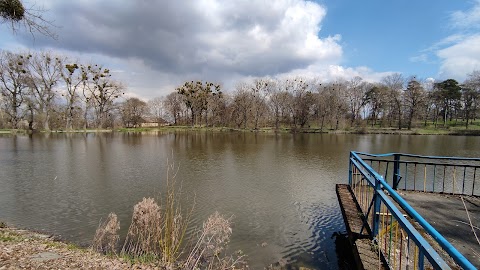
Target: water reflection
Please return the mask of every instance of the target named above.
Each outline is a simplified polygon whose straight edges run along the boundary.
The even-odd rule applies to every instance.
[[[288,134],[191,132],[186,131],[173,133],[157,132],[142,134],[135,133],[61,134],[22,136],[0,135],[0,220],[22,227],[33,228],[58,234],[69,240],[82,244],[88,244],[92,238],[99,221],[111,212],[117,213],[121,222],[122,234],[126,233],[134,204],[147,196],[159,196],[164,190],[168,162],[174,162],[180,168],[177,176],[183,187],[185,204],[196,201],[192,226],[199,226],[214,210],[233,218],[234,225],[230,248],[232,251],[240,249],[247,254],[251,268],[258,269],[279,261],[286,262],[292,267],[306,266],[311,268],[332,269],[338,268],[338,260],[333,234],[344,229],[334,190],[334,183],[347,182],[348,152],[352,150],[380,153],[385,152],[407,152],[421,154],[479,156],[480,143],[478,137],[372,135]]]

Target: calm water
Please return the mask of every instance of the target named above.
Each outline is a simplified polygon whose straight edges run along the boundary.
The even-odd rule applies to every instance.
[[[480,137],[376,135],[322,135],[316,134],[284,135],[241,133],[179,132],[181,133],[117,134],[57,134],[26,136],[0,135],[0,220],[19,227],[31,228],[52,233],[79,244],[88,245],[100,220],[113,211],[120,217],[123,236],[128,227],[134,205],[144,197],[160,195],[165,185],[167,162],[174,162],[179,168],[177,178],[183,185],[185,204],[195,198],[193,224],[199,226],[215,210],[226,216],[233,216],[234,227],[230,246],[232,250],[240,249],[247,254],[250,266],[255,270],[284,259],[294,267],[303,266],[321,269],[337,269],[338,265],[333,233],[345,231],[334,189],[335,183],[347,182],[349,150],[355,150],[375,153],[400,152],[434,155],[480,156]]]

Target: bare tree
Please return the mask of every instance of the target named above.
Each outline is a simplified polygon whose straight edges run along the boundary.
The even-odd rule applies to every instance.
[[[422,85],[425,91],[425,100],[423,108],[423,117],[424,127],[428,126],[427,125],[427,122],[432,113],[436,111],[435,107],[436,107],[435,101],[433,97],[434,82],[430,80],[424,80]]]
[[[267,92],[268,104],[272,113],[273,113],[274,121],[275,125],[275,129],[278,130],[280,125],[280,121],[282,120],[282,116],[287,109],[288,93],[284,91],[280,88],[281,86],[281,82],[277,80],[271,80],[270,83],[270,87],[268,87]]]
[[[250,88],[251,92],[251,112],[253,117],[254,123],[254,129],[257,130],[258,128],[259,121],[265,113],[267,109],[266,108],[266,94],[268,93],[269,89],[272,85],[269,79],[265,78],[255,78]]]
[[[61,76],[63,81],[65,85],[66,91],[62,95],[66,101],[66,109],[65,113],[66,117],[66,130],[73,130],[73,121],[77,107],[76,106],[80,98],[80,89],[84,91],[84,87],[86,86],[86,75],[77,63],[64,64],[61,71]],[[63,61],[66,62],[67,60]]]
[[[292,94],[292,98],[290,104],[290,110],[292,118],[292,127],[296,128],[299,124],[301,129],[306,125],[311,115],[311,112],[314,101],[312,93],[309,88],[310,86],[308,82],[303,78],[298,77],[294,78],[286,79],[284,84],[287,91]]]
[[[223,95],[220,84],[215,84],[210,82],[206,82],[203,87],[202,91],[204,103],[202,103],[202,109],[205,113],[205,124],[208,128],[209,124],[209,113],[214,111],[213,109],[218,105],[218,101],[222,100]]]
[[[148,109],[147,103],[137,98],[133,97],[128,99],[123,103],[120,106],[121,117],[125,127],[139,127],[147,113]]]
[[[315,87],[317,91],[315,94],[315,101],[314,108],[315,114],[319,122],[320,131],[323,131],[323,129],[325,125],[325,121],[330,112],[329,103],[330,102],[328,97],[326,84],[325,86],[325,84],[318,83]]]
[[[2,50],[0,57],[0,92],[2,97],[4,110],[13,129],[18,129],[18,124],[22,116],[22,112],[21,108],[23,104],[25,95],[25,91],[27,88],[26,82],[27,72],[26,67],[28,63],[28,58],[20,54],[16,54]]]
[[[404,96],[404,100],[408,115],[407,118],[407,126],[410,131],[412,126],[412,122],[414,118],[417,114],[425,99],[426,94],[421,84],[417,81],[414,76],[408,83],[407,89],[405,91]]]
[[[30,60],[28,66],[29,68],[28,85],[36,101],[38,114],[41,120],[43,129],[49,131],[50,129],[49,124],[50,118],[53,108],[54,99],[56,98],[57,94],[54,89],[61,77],[62,67],[62,58],[55,56],[48,52],[38,52],[27,56]]]
[[[184,100],[185,104],[190,111],[191,115],[191,125],[194,126],[196,118],[200,118],[199,122],[201,125],[201,118],[203,113],[206,112],[206,124],[208,127],[208,102],[211,96],[217,95],[221,95],[220,85],[209,82],[195,81],[197,82],[192,81],[186,82],[181,86],[176,89],[178,93],[184,96]]]
[[[179,121],[180,115],[182,111],[182,105],[184,102],[184,97],[180,94],[176,92],[173,92],[166,96],[165,101],[164,99],[165,108],[173,119],[174,120],[174,124],[177,125]]]
[[[195,120],[197,108],[197,98],[199,90],[197,84],[192,81],[190,82],[185,82],[184,85],[180,86],[181,87],[176,88],[177,93],[183,96],[184,97],[183,99],[187,108],[190,110],[191,124],[192,128],[195,124]]]
[[[226,119],[225,115],[227,115],[227,102],[224,95],[222,94],[220,95],[215,95],[210,97],[209,102],[209,109],[211,112],[211,118],[210,122],[213,126],[220,125],[225,126],[227,122],[226,123]]]
[[[99,128],[105,128],[107,121],[110,117],[110,113],[114,108],[114,101],[122,95],[125,87],[123,85],[111,78],[110,70],[97,65],[88,65],[83,71],[88,81],[87,86],[86,101],[92,101],[95,111],[97,126]]]
[[[158,125],[162,124],[163,120],[164,120],[165,108],[165,99],[162,97],[155,97],[147,102],[148,112],[148,114],[154,118]]]
[[[349,102],[349,105],[351,121],[350,123],[352,127],[356,120],[360,119],[360,112],[365,104],[365,95],[368,89],[367,83],[363,81],[362,77],[357,76],[348,81],[346,95]]]
[[[0,127],[1,129],[6,128],[6,124],[7,120],[6,113],[4,111],[5,106],[4,105],[4,100],[0,91]]]
[[[465,118],[466,122],[465,125],[468,130],[469,120],[475,119],[478,110],[480,95],[480,71],[476,70],[469,74],[462,88],[462,98]]]
[[[338,130],[340,126],[341,120],[343,121],[348,110],[348,103],[345,98],[347,89],[347,82],[341,79],[329,84],[326,89],[327,100],[329,100],[329,104],[328,109],[331,117],[330,122],[331,127],[335,130]]]
[[[365,105],[368,106],[368,110],[370,114],[369,118],[371,119],[371,123],[372,127],[376,125],[378,120],[380,116],[384,111],[387,102],[386,97],[388,89],[383,85],[374,85],[369,88],[365,94],[364,101]]]
[[[239,82],[235,87],[235,91],[233,94],[233,104],[232,117],[237,126],[240,127],[243,123],[243,128],[246,129],[247,127],[248,114],[252,101],[251,96],[249,92],[249,85],[244,82]]]
[[[383,78],[382,80],[384,84],[388,90],[388,95],[390,106],[391,111],[397,116],[398,130],[402,128],[402,98],[403,100],[402,93],[403,87],[405,80],[403,76],[399,73],[394,73]]]

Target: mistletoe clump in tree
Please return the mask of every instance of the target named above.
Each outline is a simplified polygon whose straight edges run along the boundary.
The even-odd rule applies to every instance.
[[[54,27],[53,22],[49,20],[44,17],[45,9],[33,6],[26,8],[23,3],[19,0],[0,0],[0,15],[1,23],[8,23],[14,33],[20,28],[24,28],[33,35],[35,33],[39,33],[46,36],[56,39],[57,37],[51,28]]]
[[[205,112],[205,123],[208,127],[208,114],[209,104],[214,96],[222,95],[219,84],[215,84],[211,82],[193,81],[189,81],[191,82],[186,82],[181,86],[176,89],[178,93],[184,96],[184,100],[186,107],[190,110],[191,122],[192,126],[195,126],[195,121],[202,122],[202,116]]]

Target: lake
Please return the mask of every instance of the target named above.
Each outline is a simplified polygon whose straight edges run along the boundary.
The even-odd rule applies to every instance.
[[[322,134],[286,134],[230,132],[178,132],[56,134],[14,135],[6,134],[0,135],[0,220],[14,226],[52,233],[81,245],[89,244],[101,219],[113,211],[119,216],[122,236],[126,235],[134,205],[145,197],[160,197],[165,188],[167,165],[173,163],[178,167],[177,180],[182,186],[182,199],[184,208],[195,200],[192,226],[200,227],[205,219],[216,211],[227,217],[232,217],[233,231],[229,251],[243,250],[252,269],[259,269],[276,262],[283,261],[294,267],[304,266],[321,269],[338,269],[338,257],[343,251],[335,248],[335,233],[345,230],[335,192],[335,183],[347,183],[349,151],[354,150],[374,153],[401,152],[429,155],[480,157],[480,137],[444,136]]]

